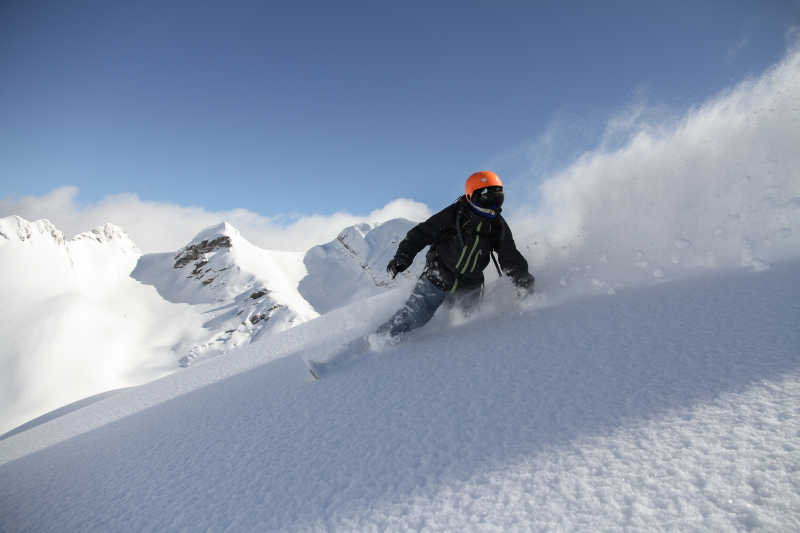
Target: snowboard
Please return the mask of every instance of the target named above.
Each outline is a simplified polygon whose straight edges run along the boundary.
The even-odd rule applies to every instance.
[[[384,346],[394,345],[397,340],[373,333],[353,340],[334,352],[333,355],[322,361],[310,359],[305,361],[313,381],[317,381],[333,373],[351,366],[367,355],[374,352],[381,351]]]

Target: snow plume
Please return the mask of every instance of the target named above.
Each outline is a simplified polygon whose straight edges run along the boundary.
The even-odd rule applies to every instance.
[[[769,269],[770,263],[800,256],[800,48],[796,45],[781,62],[756,79],[745,81],[693,110],[680,120],[671,121],[669,126],[658,126],[641,121],[641,111],[611,122],[598,150],[583,155],[578,160],[543,183],[537,192],[542,201],[536,209],[514,213],[511,217],[516,238],[543,283],[556,283],[574,289],[609,292],[639,283],[680,277],[698,269],[745,267],[757,270]],[[618,138],[621,128],[631,132],[629,141],[611,149],[607,138]]]
[[[333,240],[342,228],[361,223],[381,223],[397,217],[420,221],[432,214],[427,206],[412,200],[398,199],[365,215],[358,215],[342,212],[326,215],[290,215],[275,217],[266,217],[245,209],[236,209],[229,211],[210,211],[200,207],[188,207],[167,203],[143,201],[135,194],[128,193],[108,196],[96,204],[81,206],[77,201],[78,189],[67,185],[42,196],[30,196],[19,199],[0,199],[0,217],[15,215],[31,220],[45,218],[51,221],[70,237],[88,228],[111,222],[125,229],[137,245],[146,253],[170,251],[180,248],[202,229],[226,221],[237,227],[250,242],[264,249],[304,252],[313,246]]]

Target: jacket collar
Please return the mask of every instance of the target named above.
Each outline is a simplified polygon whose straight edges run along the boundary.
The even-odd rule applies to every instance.
[[[459,200],[462,205],[468,207],[471,212],[483,218],[494,220],[501,214],[502,208],[495,210],[488,209],[480,207],[475,204],[466,198],[465,194],[464,196],[461,196]]]

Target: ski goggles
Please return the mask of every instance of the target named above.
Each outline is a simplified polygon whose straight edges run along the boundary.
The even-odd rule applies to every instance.
[[[474,191],[469,200],[477,206],[486,209],[498,210],[502,206],[504,199],[503,186],[489,186]]]

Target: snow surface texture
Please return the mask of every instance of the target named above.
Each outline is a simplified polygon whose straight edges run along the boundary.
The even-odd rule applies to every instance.
[[[375,354],[356,366],[314,384],[304,381],[305,367],[298,356],[273,360],[275,350],[288,353],[333,331],[358,332],[349,319],[356,313],[372,313],[377,319],[397,302],[362,303],[326,316],[242,349],[236,358],[218,358],[153,383],[121,393],[0,442],[0,529],[15,531],[193,530],[316,531],[448,530],[453,531],[796,531],[800,526],[800,328],[800,263],[794,261],[763,272],[733,272],[549,306],[540,300],[517,312],[485,310],[476,329],[474,321],[449,326],[449,316],[436,316],[437,327],[425,329],[395,349]]]
[[[337,238],[329,243],[311,248],[305,256],[304,261],[309,274],[300,282],[299,291],[321,314],[398,286],[401,280],[417,279],[425,264],[424,250],[417,256],[409,269],[399,275],[399,279],[392,280],[386,271],[386,266],[394,256],[398,244],[416,223],[405,219],[395,219],[382,224],[361,224],[347,228],[339,234]]]

